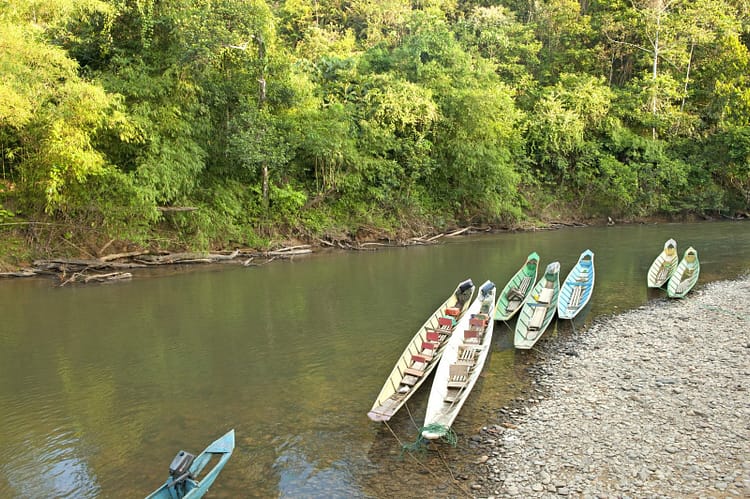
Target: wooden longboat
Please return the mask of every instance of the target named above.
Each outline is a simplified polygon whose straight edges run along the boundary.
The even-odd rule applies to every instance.
[[[562,319],[573,319],[586,305],[589,301],[594,288],[595,280],[594,253],[587,249],[580,256],[576,264],[571,270],[561,285],[557,307],[558,317]]]
[[[559,278],[560,266],[559,262],[552,262],[547,267],[543,275],[524,304],[515,326],[514,346],[519,349],[531,349],[548,327],[557,310],[557,304],[560,287],[560,282]]]
[[[407,401],[418,389],[437,365],[453,332],[455,326],[470,306],[475,287],[471,279],[467,279],[459,284],[446,301],[440,305],[414,335],[399,358],[376,398],[368,416],[371,420],[378,422],[388,421]]]
[[[477,296],[467,312],[456,327],[437,368],[430,393],[421,435],[428,440],[437,439],[446,435],[473,388],[482,370],[492,345],[492,338],[494,323],[492,312],[495,306],[496,286],[490,281],[486,281],[480,288]]]
[[[689,247],[685,252],[682,259],[678,265],[674,273],[670,279],[667,286],[667,293],[670,298],[682,298],[694,287],[698,279],[700,272],[700,263],[697,252],[693,247]]]
[[[678,264],[679,257],[677,253],[677,242],[673,239],[668,239],[665,243],[662,252],[655,258],[650,267],[647,276],[647,284],[649,288],[661,288],[667,283],[675,271]]]
[[[525,263],[513,276],[498,295],[497,303],[494,314],[494,320],[501,321],[508,321],[519,312],[523,304],[531,292],[536,282],[539,264],[539,256],[536,252],[532,252],[527,258]]]

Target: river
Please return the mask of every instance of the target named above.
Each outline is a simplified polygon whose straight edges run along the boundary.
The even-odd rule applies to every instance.
[[[750,270],[750,224],[725,221],[681,224],[623,225],[459,237],[439,245],[390,248],[373,252],[325,252],[256,267],[229,265],[178,267],[138,273],[128,282],[58,287],[50,279],[0,280],[0,498],[93,497],[144,497],[165,481],[170,461],[181,448],[195,454],[230,428],[236,429],[236,451],[207,497],[405,497],[447,494],[445,484],[401,453],[401,443],[415,442],[426,404],[430,382],[390,421],[390,429],[369,420],[366,415],[392,366],[415,331],[462,279],[472,278],[477,285],[490,278],[501,288],[533,250],[540,254],[542,270],[550,261],[559,260],[563,279],[585,248],[595,252],[596,285],[590,305],[572,326],[582,330],[597,316],[616,313],[664,298],[664,291],[646,289],[646,271],[669,237],[677,239],[680,256],[689,245],[697,248],[702,267],[696,291],[707,282],[735,277]],[[510,326],[496,325],[494,347],[483,376],[454,424],[461,445],[485,422],[484,415],[512,400],[527,383],[523,367],[533,360],[533,352],[514,352]],[[571,328],[570,321],[556,321],[539,341],[548,343]],[[444,449],[448,459],[458,450]]]

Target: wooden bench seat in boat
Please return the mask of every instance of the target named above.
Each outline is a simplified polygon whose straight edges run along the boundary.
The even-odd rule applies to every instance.
[[[422,344],[421,350],[419,355],[423,356],[427,361],[431,361],[434,357],[435,354],[436,344],[427,341],[423,341]]]
[[[686,269],[681,276],[682,280],[675,289],[675,293],[682,293],[687,289],[691,282],[691,278],[693,274],[693,269]]]
[[[458,365],[466,365],[471,368],[476,362],[476,358],[481,349],[476,347],[472,345],[461,345],[458,351],[456,363]]]
[[[436,328],[426,327],[425,330],[428,335],[432,333],[436,334],[438,339],[437,338],[437,343],[443,343],[452,333],[452,331]],[[432,339],[428,341],[433,341]]]
[[[517,287],[512,287],[506,295],[509,301],[521,301],[525,298],[525,294],[527,290],[530,285],[532,280],[530,276],[525,276],[521,281]]]
[[[520,289],[516,288],[511,288],[506,295],[509,301],[509,305],[512,302],[517,302],[523,300],[524,296],[524,294]]]
[[[540,291],[539,296],[537,300],[539,303],[548,304],[550,303],[553,297],[554,293],[554,289],[545,287]]]
[[[439,317],[438,320],[438,327],[427,327],[424,329],[428,332],[434,332],[439,333],[440,337],[439,341],[442,342],[447,336],[451,334],[456,323],[455,320],[450,317]]]
[[[656,281],[659,282],[665,281],[668,278],[672,265],[670,264],[663,263],[659,270],[657,274]]]
[[[457,307],[449,307],[445,309],[445,315],[449,316],[456,317],[461,314],[461,309]]]
[[[443,317],[438,318],[438,327],[443,329],[452,330],[456,323],[455,319],[454,319],[450,317],[443,316]]]
[[[518,298],[520,299],[513,299],[509,300],[506,306],[506,312],[512,312],[516,310],[521,304],[522,303],[522,299]]]
[[[477,317],[471,317],[469,323],[471,328],[474,329],[474,328],[483,329],[486,327],[487,323],[483,318]]]
[[[567,308],[570,310],[578,308],[583,294],[584,287],[581,285],[575,285],[572,290],[570,297]]]
[[[469,374],[469,366],[460,364],[451,364],[449,367],[449,378],[447,384],[448,388],[461,388],[465,386],[468,382]]]
[[[547,309],[545,306],[536,306],[532,315],[528,323],[528,330],[536,330],[540,329],[544,321],[546,315]]]
[[[448,403],[452,403],[458,400],[460,396],[462,391],[461,388],[448,388],[446,395],[444,398],[444,402]]]
[[[478,331],[473,329],[469,329],[464,331],[464,338],[463,342],[469,344],[480,344],[480,331]]]
[[[411,365],[404,370],[404,374],[414,375],[412,376],[420,377],[424,375],[424,370],[427,364],[428,360],[424,356],[420,355],[412,355],[411,360]]]
[[[441,334],[439,332],[435,331],[426,331],[425,337],[425,341],[435,344],[435,348],[437,348],[442,342]],[[443,338],[445,337],[443,334]]]

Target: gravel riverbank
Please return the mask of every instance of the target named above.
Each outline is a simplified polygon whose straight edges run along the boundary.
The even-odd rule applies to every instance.
[[[693,291],[683,300],[656,300],[636,310],[601,320],[566,341],[542,341],[534,388],[522,406],[500,410],[501,422],[485,427],[473,440],[478,454],[473,475],[481,478],[466,483],[477,497],[558,497],[750,497],[750,286],[750,275],[734,281],[714,282]]]

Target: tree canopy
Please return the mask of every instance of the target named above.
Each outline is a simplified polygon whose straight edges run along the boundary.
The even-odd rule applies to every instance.
[[[574,218],[747,212],[750,201],[750,19],[746,3],[729,0],[570,1],[389,1],[139,0],[18,0],[0,4],[0,221],[51,221],[66,226],[60,237],[202,247],[263,243],[277,237],[355,237],[364,227],[393,235],[472,223],[508,225],[538,213],[552,201]],[[197,208],[184,213],[168,209],[183,206]]]

